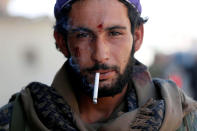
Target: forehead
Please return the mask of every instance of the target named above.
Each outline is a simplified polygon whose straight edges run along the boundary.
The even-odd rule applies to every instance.
[[[70,24],[73,26],[84,26],[92,28],[98,27],[98,25],[102,24],[104,27],[118,25],[126,25],[130,26],[127,9],[125,5],[117,0],[82,0],[75,2],[72,6],[71,13],[70,11],[69,18]]]

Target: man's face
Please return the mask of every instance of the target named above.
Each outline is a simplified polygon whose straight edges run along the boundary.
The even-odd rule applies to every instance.
[[[127,8],[123,4],[117,0],[81,0],[73,4],[69,17],[69,25],[68,45],[69,50],[73,59],[79,66],[81,75],[85,77],[89,83],[94,84],[95,73],[99,71],[100,75],[99,90],[103,88],[109,89],[113,87],[120,75],[123,75],[131,54],[133,39],[131,32],[131,27],[127,12]]]

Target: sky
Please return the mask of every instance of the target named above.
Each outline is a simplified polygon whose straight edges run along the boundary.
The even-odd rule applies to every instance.
[[[141,58],[145,57],[152,58],[156,52],[159,52],[167,54],[171,54],[177,52],[181,52],[188,51],[192,50],[193,52],[197,52],[197,24],[196,26],[197,21],[197,17],[195,13],[197,10],[196,6],[197,4],[197,0],[186,0],[188,1],[182,0],[141,0],[142,8],[142,16],[150,18],[144,27],[145,31],[144,32],[144,40],[143,45],[140,51],[136,55]],[[10,0],[10,3],[8,7],[8,11],[11,15],[18,16],[24,16],[30,18],[34,18],[40,16],[46,15],[53,18],[53,8],[56,0]]]

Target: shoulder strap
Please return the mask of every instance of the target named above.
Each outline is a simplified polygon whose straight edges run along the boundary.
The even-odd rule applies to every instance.
[[[13,104],[14,106],[13,105],[12,117],[10,127],[10,131],[27,131],[29,130],[28,126],[26,122],[25,113],[24,115],[23,107],[21,105],[21,95],[22,94],[18,93],[17,92],[16,97]]]

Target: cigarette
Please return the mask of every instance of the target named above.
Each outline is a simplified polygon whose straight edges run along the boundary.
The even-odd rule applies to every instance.
[[[96,73],[95,78],[94,88],[93,97],[93,103],[96,104],[97,104],[98,93],[99,81],[100,73]]]

